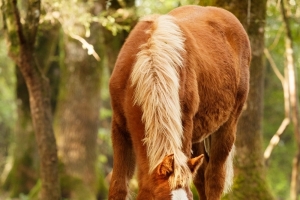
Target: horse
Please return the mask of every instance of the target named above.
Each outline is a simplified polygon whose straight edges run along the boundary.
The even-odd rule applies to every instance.
[[[193,182],[202,200],[219,200],[223,194],[230,190],[233,180],[233,171],[234,143],[236,135],[236,127],[247,97],[249,88],[249,69],[251,57],[251,51],[248,37],[242,25],[234,15],[224,9],[213,7],[205,7],[188,5],[176,8],[165,15],[153,15],[140,19],[129,35],[121,49],[109,82],[109,87],[113,112],[111,134],[113,149],[113,171],[110,184],[108,200],[130,199],[128,184],[136,170],[139,189],[135,199],[151,200],[194,199],[189,185]],[[199,160],[195,164],[191,165],[191,159]]]

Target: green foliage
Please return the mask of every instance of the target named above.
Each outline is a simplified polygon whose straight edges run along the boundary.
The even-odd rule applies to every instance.
[[[274,149],[273,156],[268,163],[268,168],[267,172],[268,176],[268,180],[277,198],[282,199],[289,199],[290,183],[292,165],[292,161],[296,148],[295,144],[293,140],[293,135],[288,133],[292,131],[290,127],[283,136],[280,143],[279,142],[278,146]]]
[[[114,36],[116,36],[118,32],[125,31],[129,32],[132,27],[131,26],[133,22],[134,22],[136,17],[134,13],[134,10],[130,9],[119,9],[115,12],[105,11],[101,13],[99,17],[95,20],[98,22],[104,27],[111,31]]]
[[[0,5],[2,18],[1,23],[4,23],[2,24],[1,24],[6,32],[6,36],[8,39],[9,43],[7,44],[7,48],[10,55],[15,56],[17,56],[19,53],[19,40],[17,32],[17,29],[15,25],[16,23],[14,13],[13,14],[12,2],[8,1],[2,1]]]
[[[11,60],[7,57],[7,53],[5,45],[5,42],[1,37],[0,42],[0,171],[1,173],[6,163],[6,155],[8,154],[8,150],[10,135],[12,135],[13,127],[14,123],[16,119],[16,109],[15,86],[16,79],[15,74],[15,68]]]
[[[39,179],[35,185],[30,192],[28,196],[28,199],[33,200],[38,199],[38,195],[40,190],[41,190],[42,183],[40,179]]]
[[[124,9],[126,8],[119,9],[115,12],[111,12],[107,9],[108,10],[103,10],[99,13],[94,14],[89,10],[93,10],[94,6],[94,1],[90,0],[86,1],[70,0],[72,1],[60,0],[44,0],[43,3],[43,9],[45,10],[45,14],[41,18],[41,22],[49,21],[54,22],[58,22],[62,25],[63,29],[66,34],[74,34],[89,37],[91,33],[90,31],[90,27],[92,23],[98,23],[109,30],[115,35],[119,32],[124,30],[129,31],[131,27],[130,25],[134,17],[134,11],[131,9]],[[83,27],[79,33],[77,28],[74,28],[79,25]],[[76,6],[73,5],[76,4]]]
[[[102,105],[100,109],[100,127],[98,131],[98,144],[99,148],[98,152],[97,169],[99,179],[98,184],[98,192],[101,199],[106,199],[108,192],[108,182],[106,178],[111,173],[113,164],[112,161],[113,153],[112,149],[112,145],[110,137],[110,124],[112,113],[110,106],[110,99],[109,92],[108,88],[109,76],[108,68],[103,68],[103,75],[101,85],[101,99]]]
[[[192,185],[191,183],[191,190],[193,194],[193,199],[199,199],[199,196],[196,188],[193,183]]]
[[[14,92],[16,79],[15,74],[15,68],[11,60],[7,57],[7,53],[5,45],[5,42],[2,38],[0,41],[0,124],[4,124],[11,127],[13,124],[14,120],[16,116],[14,110],[15,112],[16,107],[15,100],[15,90]]]
[[[105,129],[101,128],[98,135],[99,139],[99,149],[97,165],[97,170],[99,179],[98,184],[98,192],[102,198],[106,198],[108,191],[108,181],[106,180],[106,176],[111,172],[112,168],[112,150],[111,146],[112,146],[110,138],[109,129]]]

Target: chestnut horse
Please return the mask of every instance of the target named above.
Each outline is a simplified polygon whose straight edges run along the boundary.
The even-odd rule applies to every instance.
[[[110,92],[113,111],[112,124],[112,138],[114,154],[114,164],[109,193],[109,200],[129,199],[128,183],[134,173],[136,165],[139,185],[137,199],[164,199],[192,199],[192,194],[189,188],[192,179],[202,200],[219,200],[223,193],[229,190],[232,183],[233,174],[232,165],[236,127],[241,112],[248,93],[249,82],[250,46],[246,32],[238,20],[229,12],[219,8],[194,6],[184,6],[175,9],[165,15],[153,15],[140,20],[128,37],[120,52],[110,80]],[[192,166],[190,158],[199,159]],[[203,164],[199,167],[204,156],[196,157],[203,153],[205,154]],[[196,168],[197,173],[192,177]]]

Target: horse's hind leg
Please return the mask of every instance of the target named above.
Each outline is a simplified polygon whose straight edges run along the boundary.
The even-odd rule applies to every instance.
[[[125,132],[126,128],[116,122],[116,121],[113,117],[112,124],[112,139],[114,154],[113,153],[114,158],[112,178],[111,179],[109,191],[109,200],[123,200],[128,199],[128,187],[129,181],[132,177],[134,173],[135,163],[135,157],[133,152],[132,143],[128,132]]]
[[[216,132],[211,135],[211,146],[208,165],[205,171],[205,190],[206,196],[208,200],[217,200],[221,199],[222,194],[224,190],[231,184],[232,180],[233,174],[232,163],[232,155],[236,129],[236,120],[234,117],[230,117],[228,121],[219,128]]]

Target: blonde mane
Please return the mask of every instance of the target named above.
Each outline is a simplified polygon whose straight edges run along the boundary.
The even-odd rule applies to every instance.
[[[143,141],[146,145],[149,162],[149,174],[153,171],[167,154],[174,154],[174,175],[169,179],[170,187],[174,188],[179,184],[182,186],[188,185],[191,180],[191,174],[187,165],[187,157],[182,151],[182,142],[183,132],[181,116],[181,109],[179,95],[179,74],[180,70],[183,66],[183,59],[181,54],[185,52],[184,45],[185,38],[179,27],[174,21],[173,17],[169,15],[163,15],[145,19],[146,21],[153,20],[152,28],[146,33],[151,35],[147,42],[140,47],[140,51],[137,56],[131,76],[132,85],[135,86],[134,103],[140,106],[143,112],[142,120],[145,125],[145,137]]]

